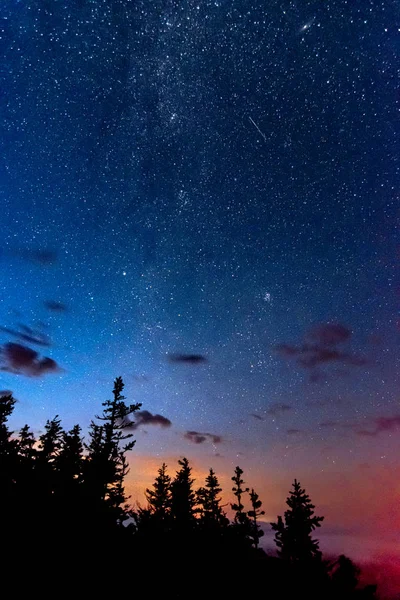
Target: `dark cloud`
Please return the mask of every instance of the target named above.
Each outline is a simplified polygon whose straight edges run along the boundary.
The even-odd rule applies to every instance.
[[[291,429],[287,429],[287,431],[286,433],[290,435],[294,435],[302,433],[302,430],[293,428]]]
[[[377,417],[373,419],[374,427],[372,430],[357,429],[356,432],[359,435],[368,437],[369,436],[376,436],[382,432],[393,431],[400,429],[400,414],[389,417]]]
[[[328,397],[330,398],[311,400],[304,403],[308,406],[315,407],[322,407],[335,405],[344,403],[343,402],[343,398],[339,396],[340,397]]]
[[[320,423],[319,422],[319,427],[322,428],[331,429],[342,426],[342,425],[339,421],[333,420],[328,420]]]
[[[0,357],[1,363],[0,370],[32,377],[39,377],[51,373],[59,372],[62,370],[54,360],[48,357],[42,357],[34,350],[28,347],[15,343],[10,342],[2,346],[0,350]]]
[[[135,413],[135,421],[129,423],[127,427],[131,430],[137,430],[141,425],[159,426],[165,428],[171,426],[171,421],[167,418],[159,414],[153,414],[146,410]]]
[[[327,323],[329,324],[321,324],[314,327],[307,335],[308,338],[323,346],[334,346],[349,340],[352,334],[350,329],[341,324]]]
[[[309,381],[313,383],[318,383],[324,381],[327,379],[325,374],[320,372],[316,370],[312,371],[309,376]]]
[[[278,403],[271,405],[271,407],[266,411],[268,415],[275,416],[288,412],[294,409],[293,408],[293,407],[287,404],[283,403]]]
[[[31,344],[38,345],[45,347],[50,347],[51,345],[50,339],[45,335],[42,331],[36,330],[26,325],[19,323],[16,329],[0,326],[0,331],[1,331],[16,338],[20,341],[23,341]]]
[[[196,365],[201,364],[207,362],[207,358],[203,355],[199,354],[168,354],[168,360],[173,363],[178,363]]]
[[[222,442],[222,437],[219,435],[194,431],[187,431],[184,435],[185,438],[193,443],[198,444],[204,443],[206,440],[210,441],[214,444],[218,444]]]
[[[49,310],[55,312],[66,312],[67,310],[67,306],[63,303],[58,301],[50,300],[46,300],[44,303],[45,307]]]
[[[259,415],[255,413],[250,413],[250,417],[251,416],[256,419],[259,420],[263,421],[264,420],[263,417],[262,417]]]
[[[275,346],[275,350],[283,357],[294,360],[296,364],[302,368],[309,370],[311,381],[320,381],[327,376],[319,371],[318,367],[332,364],[349,367],[350,366],[362,366],[368,363],[365,357],[356,355],[339,347],[344,343],[350,340],[352,333],[350,329],[340,324],[322,324],[317,326],[307,333],[304,342],[299,345],[283,344]]]
[[[33,249],[23,248],[12,251],[12,254],[21,258],[27,261],[46,266],[53,264],[57,261],[57,252],[53,249],[39,248]]]

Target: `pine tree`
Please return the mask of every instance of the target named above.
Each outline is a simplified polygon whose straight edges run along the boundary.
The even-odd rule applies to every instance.
[[[201,516],[201,524],[207,528],[227,525],[228,521],[221,507],[221,499],[219,495],[223,489],[219,487],[218,479],[211,467],[209,473],[205,481],[205,486],[198,489],[196,493],[197,501],[199,507],[198,511]]]
[[[189,530],[195,525],[195,517],[194,508],[196,503],[195,494],[193,490],[193,485],[194,481],[191,477],[192,470],[186,457],[177,462],[181,467],[171,485],[171,516],[176,527],[181,530]]]
[[[236,485],[231,489],[236,497],[237,501],[231,504],[231,508],[235,511],[235,515],[234,520],[236,525],[243,526],[248,526],[248,515],[244,510],[244,506],[242,503],[242,495],[249,492],[249,488],[243,488],[244,480],[240,477],[243,475],[243,471],[238,465],[235,470],[235,475],[231,479]]]
[[[37,453],[34,447],[36,442],[34,435],[29,426],[26,423],[19,432],[18,447],[18,453],[22,461],[28,464],[32,464],[35,457]]]
[[[12,414],[16,401],[11,394],[0,396],[0,491],[0,520],[7,526],[12,524],[13,520],[12,514],[14,511],[13,507],[15,503],[16,491],[16,487],[15,482],[18,470],[17,441],[11,437],[13,432],[9,431],[7,424],[8,417]]]
[[[284,559],[292,563],[308,561],[315,559],[319,560],[321,556],[319,549],[319,542],[311,537],[312,531],[319,526],[325,517],[319,517],[314,515],[314,506],[311,502],[309,497],[299,483],[295,478],[293,488],[286,502],[290,509],[284,512],[284,522],[280,515],[276,523],[270,523],[275,533],[275,542],[279,550],[279,555]]]
[[[261,510],[262,502],[252,487],[250,494],[250,501],[252,506],[252,510],[247,513],[252,522],[251,537],[253,541],[254,547],[256,550],[258,547],[259,540],[264,534],[257,521],[258,517],[259,517],[265,514],[265,510]]]
[[[63,434],[63,430],[61,426],[61,421],[57,414],[53,419],[46,422],[45,431],[39,438],[39,449],[38,458],[41,463],[53,464],[59,453],[62,444]]]
[[[87,461],[85,465],[85,488],[87,497],[91,497],[91,502],[97,505],[99,511],[101,503],[105,503],[113,515],[114,522],[120,524],[127,518],[127,512],[123,505],[126,501],[124,486],[124,480],[129,470],[125,454],[134,447],[135,441],[131,439],[134,435],[124,433],[124,430],[134,423],[128,417],[142,407],[140,403],[128,405],[124,402],[125,398],[122,394],[124,384],[121,377],[117,377],[114,382],[113,399],[103,402],[104,409],[102,415],[95,417],[105,424],[98,425],[92,421],[89,434],[90,442],[87,447],[88,451]],[[130,440],[125,444],[125,440]]]
[[[62,432],[62,441],[60,450],[55,462],[63,482],[63,486],[72,487],[70,486],[82,482],[83,455],[83,443],[81,433],[81,428],[79,425],[75,425],[69,432]]]
[[[352,560],[344,555],[340,555],[337,560],[333,562],[330,566],[333,597],[342,600],[356,600],[357,598],[361,600],[376,600],[376,585],[368,585],[361,589],[359,580],[361,571],[353,562]]]
[[[145,493],[152,515],[160,522],[165,522],[170,513],[171,505],[171,477],[166,473],[167,466],[164,462],[158,470],[158,474],[153,485],[153,489],[147,488]]]

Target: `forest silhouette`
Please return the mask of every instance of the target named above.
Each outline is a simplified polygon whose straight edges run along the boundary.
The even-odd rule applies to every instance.
[[[323,517],[315,515],[311,499],[298,481],[294,480],[285,511],[271,526],[275,533],[276,553],[270,555],[260,548],[260,538],[264,535],[259,521],[263,516],[262,502],[254,489],[246,486],[242,469],[237,466],[232,477],[232,503],[233,519],[228,519],[221,501],[221,490],[216,473],[211,468],[202,487],[196,488],[188,458],[180,458],[175,476],[169,476],[165,462],[160,466],[152,487],[145,491],[147,506],[129,507],[124,485],[129,470],[127,454],[134,446],[133,434],[127,432],[142,404],[127,404],[122,393],[125,384],[119,376],[114,383],[112,399],[104,401],[102,413],[91,422],[86,443],[79,424],[65,432],[58,416],[47,422],[43,432],[37,440],[27,424],[18,432],[10,431],[7,424],[17,402],[11,394],[0,397],[0,517],[3,548],[8,550],[0,568],[3,586],[15,581],[15,568],[20,573],[34,573],[35,581],[41,586],[56,574],[67,585],[90,585],[91,591],[112,589],[114,593],[131,592],[140,580],[145,587],[142,592],[147,598],[241,598],[255,596],[276,599],[293,598],[339,600],[371,600],[377,597],[376,585],[362,586],[359,581],[360,569],[344,554],[333,560],[324,559],[313,533],[322,523]]]

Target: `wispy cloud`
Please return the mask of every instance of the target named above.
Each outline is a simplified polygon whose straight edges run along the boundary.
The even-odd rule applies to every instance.
[[[51,300],[47,300],[44,302],[44,306],[49,310],[53,312],[65,312],[67,311],[67,307],[64,303],[57,301]]]
[[[207,362],[207,358],[201,354],[196,354],[172,353],[168,355],[169,362],[174,363],[186,364],[193,365],[198,365]]]
[[[62,371],[56,361],[48,357],[41,357],[38,352],[26,346],[19,344],[10,342],[3,345],[0,349],[0,370],[15,374],[33,377],[40,377],[50,373],[54,373]]]
[[[203,432],[192,431],[188,431],[184,434],[184,438],[195,444],[201,444],[208,440],[214,444],[218,444],[223,441],[222,436],[214,434]]]
[[[39,329],[34,329],[26,325],[19,323],[16,328],[12,328],[0,326],[0,331],[14,337],[20,341],[26,342],[31,344],[38,345],[45,347],[50,347],[51,345],[50,338]]]
[[[171,427],[172,423],[171,420],[159,414],[153,414],[146,410],[142,410],[144,411],[139,411],[134,414],[134,421],[130,422],[126,427],[132,431],[137,429],[142,426],[159,426],[163,428]]]
[[[373,419],[372,430],[356,428],[356,433],[361,436],[371,436],[373,437],[378,435],[383,432],[388,432],[395,431],[400,429],[400,414],[389,417],[377,417]]]
[[[274,347],[280,356],[294,361],[300,367],[309,371],[311,381],[320,381],[326,378],[326,374],[321,373],[317,368],[331,364],[349,367],[359,367],[368,363],[367,359],[363,356],[355,354],[346,349],[342,349],[342,345],[350,340],[352,333],[350,329],[343,325],[338,323],[329,323],[316,326],[306,334],[305,339],[298,345],[283,343]]]
[[[293,410],[293,406],[283,403],[276,403],[272,405],[271,405],[269,409],[265,412],[271,416],[275,416],[289,412]]]
[[[255,413],[250,413],[250,416],[257,420],[263,421],[265,419],[259,415]]]

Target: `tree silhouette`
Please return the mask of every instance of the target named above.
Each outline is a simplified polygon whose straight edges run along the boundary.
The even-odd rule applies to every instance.
[[[19,432],[18,447],[18,453],[22,461],[27,463],[27,464],[31,465],[37,453],[34,447],[36,443],[34,435],[29,426],[26,423]]]
[[[231,504],[231,508],[235,511],[235,515],[234,519],[236,524],[241,525],[245,524],[247,520],[247,514],[244,510],[244,506],[242,503],[242,498],[243,494],[249,492],[249,488],[243,488],[244,480],[240,477],[243,475],[243,471],[238,465],[235,470],[235,475],[231,478],[235,485],[232,490],[237,499],[235,503]]]
[[[45,432],[39,436],[39,445],[36,463],[36,469],[39,482],[39,492],[42,492],[42,507],[44,511],[49,510],[45,503],[50,501],[53,506],[54,502],[53,494],[58,482],[56,463],[62,444],[62,440],[64,434],[60,419],[57,414],[52,420],[48,420],[45,425]]]
[[[184,569],[194,564],[200,572],[207,573],[222,556],[227,568],[214,570],[210,598],[251,596],[258,593],[254,567],[264,576],[274,598],[296,597],[311,600],[376,600],[376,586],[360,586],[358,568],[344,554],[330,564],[322,560],[318,542],[311,535],[324,519],[314,515],[314,504],[296,479],[286,501],[288,508],[272,525],[280,557],[268,557],[259,547],[259,539],[263,534],[258,520],[264,513],[258,494],[244,485],[242,468],[236,467],[232,481],[234,521],[230,524],[221,505],[222,489],[214,470],[210,468],[203,486],[194,492],[194,481],[188,459],[182,457],[173,482],[168,474],[166,464],[162,462],[152,487],[145,490],[148,506],[137,511],[128,510],[124,484],[128,469],[127,452],[133,448],[132,434],[127,432],[132,422],[129,417],[142,406],[138,404],[125,405],[123,394],[123,380],[118,378],[114,381],[113,400],[107,400],[99,423],[91,421],[88,442],[84,443],[80,426],[76,425],[69,431],[64,431],[58,416],[47,422],[38,442],[26,424],[15,437],[8,427],[8,420],[15,406],[13,395],[0,396],[0,532],[7,543],[10,557],[26,555],[28,564],[47,571],[58,562],[68,540],[74,549],[73,568],[65,567],[68,575],[79,570],[83,549],[96,564],[107,554],[107,573],[115,574],[111,583],[132,564],[151,564],[159,573],[167,557]],[[164,593],[166,572],[153,591],[155,597]],[[246,512],[244,499],[248,492],[251,506]],[[188,593],[186,589],[175,594],[178,599]],[[29,551],[32,539],[35,543],[35,552]],[[122,527],[128,515],[132,523]],[[88,579],[95,573],[87,570]],[[3,560],[3,582],[6,571]]]
[[[17,441],[12,438],[13,432],[9,431],[7,424],[8,417],[12,414],[16,401],[11,394],[0,396],[0,491],[0,517],[1,521],[8,526],[13,521],[14,505],[16,497],[16,483],[15,479],[18,465],[17,447],[18,447]]]
[[[195,494],[193,490],[193,486],[194,480],[191,476],[192,469],[187,458],[183,458],[177,462],[181,467],[177,473],[171,485],[171,516],[175,527],[179,530],[189,530],[195,525],[195,515],[194,508],[196,503]]]
[[[58,455],[56,458],[56,466],[66,484],[71,483],[79,484],[82,480],[83,458],[83,442],[81,434],[81,428],[79,425],[75,425],[69,432],[63,432],[61,447]]]
[[[210,468],[209,473],[205,481],[205,486],[198,489],[196,493],[197,502],[199,506],[198,512],[201,514],[201,524],[207,528],[213,527],[213,528],[226,526],[229,522],[224,513],[221,506],[221,499],[219,495],[223,489],[219,485],[218,479],[212,468]]]
[[[275,542],[279,550],[279,554],[282,558],[291,562],[306,561],[322,558],[319,549],[319,542],[311,537],[311,532],[323,522],[324,517],[318,517],[314,515],[314,506],[311,502],[309,497],[301,487],[299,482],[295,479],[293,484],[293,489],[288,497],[286,502],[290,509],[284,512],[284,522],[280,515],[276,523],[270,523],[275,533]]]
[[[351,559],[344,555],[340,555],[337,560],[330,564],[332,590],[334,598],[340,598],[340,600],[354,600],[358,599],[369,600],[374,600],[376,597],[376,586],[371,585],[361,588],[359,584],[360,569],[355,565]]]
[[[170,514],[171,506],[171,477],[166,473],[167,466],[164,462],[158,470],[158,474],[153,485],[153,489],[147,488],[145,493],[151,512],[159,523],[164,523]]]
[[[113,399],[101,403],[104,408],[102,416],[96,416],[97,419],[105,423],[100,426],[92,421],[89,434],[91,442],[88,446],[88,457],[85,471],[87,488],[96,503],[104,501],[114,514],[116,520],[120,525],[127,517],[127,512],[123,506],[127,499],[124,490],[124,480],[129,470],[126,458],[126,452],[130,451],[135,445],[132,434],[123,432],[134,423],[129,420],[129,416],[141,408],[141,403],[128,405],[124,403],[125,398],[122,394],[124,384],[121,377],[117,377],[114,382]],[[125,444],[125,440],[131,440]]]
[[[53,419],[46,422],[45,431],[39,438],[39,450],[38,457],[40,462],[47,464],[52,464],[56,460],[62,444],[63,434],[63,430],[61,426],[61,422],[57,414]]]
[[[257,519],[261,516],[265,514],[265,510],[261,510],[262,502],[252,487],[250,494],[250,499],[252,510],[248,512],[249,519],[252,519],[251,537],[256,550],[258,547],[259,539],[265,534],[259,526]]]

